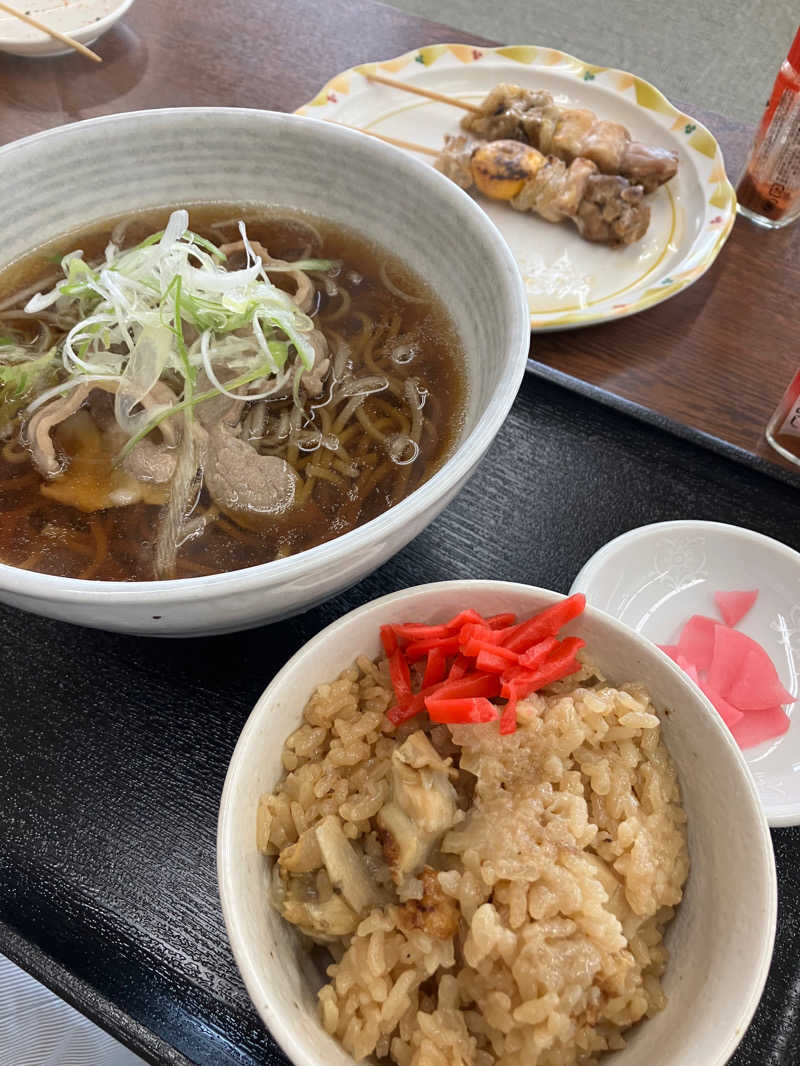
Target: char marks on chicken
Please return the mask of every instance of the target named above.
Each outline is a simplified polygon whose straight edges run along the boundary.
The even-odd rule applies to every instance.
[[[534,214],[548,222],[571,220],[586,240],[615,247],[634,243],[644,235],[649,225],[650,210],[644,199],[644,189],[620,176],[599,173],[596,163],[581,157],[573,159],[569,164],[554,156],[546,156],[528,144],[513,140],[477,142],[463,135],[445,137],[445,147],[436,160],[435,166],[463,189],[473,189],[491,198],[509,203],[514,209]]]
[[[548,91],[527,89],[513,84],[501,83],[493,88],[480,106],[480,112],[467,114],[462,120],[462,128],[476,138],[487,141],[516,140],[530,145],[546,155],[552,155],[568,164],[579,157],[592,161],[601,173],[625,178],[633,185],[641,185],[646,194],[673,178],[678,169],[678,157],[675,151],[633,140],[625,125],[599,119],[591,110],[579,108],[566,108],[558,105]]]

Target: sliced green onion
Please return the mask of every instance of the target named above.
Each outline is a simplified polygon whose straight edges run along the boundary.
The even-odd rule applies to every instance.
[[[58,312],[73,321],[57,352],[66,374],[64,389],[89,377],[125,381],[140,373],[136,365],[127,370],[145,330],[164,329],[160,345],[162,373],[182,390],[180,405],[142,424],[116,413],[127,423],[121,427],[131,435],[123,454],[157,426],[160,419],[178,410],[192,411],[199,398],[194,395],[199,368],[205,360],[209,378],[221,387],[200,395],[206,399],[263,378],[265,382],[257,395],[270,396],[294,379],[294,396],[298,403],[301,374],[313,367],[316,352],[306,336],[315,328],[312,319],[301,311],[286,292],[274,285],[257,261],[237,270],[228,269],[226,256],[215,244],[187,229],[188,213],[183,210],[172,213],[166,227],[124,252],[109,242],[104,262],[96,268],[86,263],[77,251],[62,257],[63,279],[50,292],[32,297],[32,312],[57,303]],[[304,259],[275,270],[332,270],[340,264],[333,259]],[[239,228],[246,243],[244,225]]]
[[[323,259],[308,259],[294,262],[289,262],[285,264],[276,264],[270,263],[265,265],[265,269],[270,272],[311,271],[328,271],[332,269],[341,267],[341,261],[337,260]]]
[[[221,251],[221,249],[205,238],[189,230],[185,230],[184,237],[189,239],[193,243],[204,249],[214,256],[220,258],[223,262],[227,260],[227,255]]]

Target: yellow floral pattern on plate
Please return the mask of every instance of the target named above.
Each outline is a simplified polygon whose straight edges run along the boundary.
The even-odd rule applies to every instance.
[[[331,79],[310,102],[299,108],[296,113],[334,119],[347,99],[374,90],[366,75],[378,70],[398,79],[411,81],[424,73],[476,65],[505,64],[508,80],[514,81],[514,68],[534,68],[581,81],[590,90],[601,87],[651,115],[673,143],[678,140],[706,198],[692,207],[701,218],[690,247],[664,267],[664,276],[652,278],[657,266],[665,259],[665,251],[635,277],[614,292],[580,306],[532,309],[531,324],[534,330],[566,329],[607,321],[642,311],[680,292],[700,277],[717,257],[735,221],[736,197],[725,171],[721,150],[711,132],[695,119],[680,112],[656,87],[631,73],[590,64],[556,49],[532,45],[511,45],[492,49],[445,43],[425,46],[397,57],[352,68]],[[676,208],[672,195],[672,223],[663,248],[674,250],[671,242],[676,229]],[[363,126],[373,128],[382,117],[398,113],[396,109],[372,116]],[[608,111],[608,94],[596,110]],[[492,216],[504,233],[503,220]]]

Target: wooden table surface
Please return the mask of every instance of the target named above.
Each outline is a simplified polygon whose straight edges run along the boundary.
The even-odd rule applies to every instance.
[[[199,6],[191,0],[138,0],[119,25],[97,43],[103,67],[76,56],[34,61],[0,55],[0,143],[63,123],[113,112],[167,106],[226,105],[291,110],[308,100],[331,75],[359,62],[390,57],[415,46],[436,41],[489,42],[366,0],[327,0],[323,6],[308,0],[228,0]],[[770,234],[739,218],[727,245],[708,273],[689,290],[645,313],[607,325],[534,337],[533,360],[745,451],[781,463],[763,439],[763,428],[800,361],[798,341],[800,276],[800,225]],[[752,134],[751,127],[705,111],[692,100],[679,105],[710,127],[722,145],[732,179],[739,175]]]
[[[491,450],[463,492],[420,537],[357,587],[301,617],[249,633],[201,640],[164,642],[84,630],[0,607],[0,810],[0,949],[151,1062],[173,1066],[287,1066],[250,1004],[227,945],[217,894],[214,843],[218,799],[232,748],[252,705],[273,674],[302,643],[343,612],[394,589],[434,580],[492,576],[566,591],[579,568],[604,542],[642,523],[692,517],[741,524],[800,548],[794,492],[775,480],[576,393],[530,375]],[[364,60],[391,56],[432,41],[481,41],[366,0],[226,0],[137,0],[121,25],[98,43],[102,69],[71,56],[39,63],[0,56],[0,141],[102,113],[169,105],[232,105],[294,109],[333,73]],[[537,358],[587,380],[755,448],[761,425],[794,365],[790,288],[797,285],[798,231],[771,236],[737,223],[734,238],[706,279],[662,307],[611,326],[537,338]],[[776,951],[764,997],[730,1066],[796,1066],[800,1007],[800,828],[774,831],[781,899]],[[716,131],[737,168],[750,134],[746,128],[693,110]]]

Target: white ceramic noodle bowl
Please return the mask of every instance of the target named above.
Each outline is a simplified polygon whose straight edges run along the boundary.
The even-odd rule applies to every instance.
[[[615,681],[644,681],[663,716],[663,736],[677,765],[688,822],[691,869],[684,898],[666,935],[671,958],[663,983],[669,1000],[666,1009],[633,1031],[625,1050],[606,1059],[611,1066],[723,1066],[743,1035],[758,1002],[771,960],[776,918],[776,877],[770,837],[752,779],[739,751],[708,702],[679,669],[647,640],[598,610],[590,609],[569,630],[583,636],[598,665]],[[379,599],[341,618],[306,644],[273,680],[256,705],[240,737],[229,768],[222,797],[218,835],[218,871],[222,906],[234,955],[257,1011],[295,1066],[352,1066],[352,1060],[322,1029],[315,1014],[315,993],[322,980],[294,931],[268,904],[269,863],[256,849],[256,812],[259,795],[272,789],[281,775],[282,742],[300,723],[303,706],[317,684],[332,679],[359,654],[379,654],[379,624],[412,620],[439,622],[468,605],[488,614],[511,610],[524,617],[559,599],[555,593],[517,584],[486,581],[458,581],[417,587]]]
[[[297,556],[232,573],[163,582],[112,583],[48,576],[0,565],[0,601],[39,613],[85,625],[150,634],[181,635],[230,631],[297,613],[327,598],[372,571],[419,533],[457,493],[491,442],[509,410],[524,372],[529,341],[527,310],[519,272],[500,234],[470,198],[432,169],[365,135],[312,119],[244,109],[172,109],[110,116],[56,129],[0,148],[0,230],[3,234],[0,269],[37,245],[90,222],[148,207],[215,201],[266,204],[308,211],[345,226],[394,252],[442,294],[459,332],[466,355],[469,392],[465,424],[453,454],[430,480],[396,507],[355,530]]]

